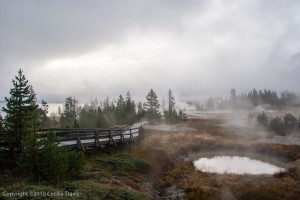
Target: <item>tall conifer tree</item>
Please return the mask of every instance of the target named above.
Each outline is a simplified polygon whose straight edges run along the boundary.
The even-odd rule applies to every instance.
[[[33,121],[35,118],[35,113],[38,107],[36,103],[36,95],[33,90],[31,85],[29,85],[21,68],[13,81],[12,79],[13,87],[9,92],[11,96],[9,98],[5,97],[6,107],[2,107],[2,111],[6,113],[4,124],[4,129],[11,134],[7,139],[10,145],[10,150],[12,154],[16,150],[20,150],[21,146],[21,141],[28,133],[32,131],[33,126]]]
[[[0,113],[0,131],[3,130],[3,119]]]
[[[155,93],[152,88],[146,97],[146,101],[147,100],[144,104],[145,109],[147,112],[147,118],[151,124],[152,123],[153,123],[159,120],[160,120],[161,117],[159,109],[160,105],[158,102],[158,99],[156,93]]]
[[[135,102],[132,100],[131,95],[129,91],[126,94],[126,102],[125,100],[126,106],[125,111],[126,119],[126,123],[133,124],[135,122],[137,114],[136,115]]]
[[[65,100],[64,108],[64,112],[62,114],[60,119],[60,123],[63,128],[76,128],[80,125],[78,125],[76,109],[76,101],[74,96],[74,100],[72,97],[67,97]]]
[[[171,123],[175,123],[177,120],[177,113],[175,109],[175,96],[174,98],[173,93],[171,89],[169,89],[168,92],[168,110],[164,111],[164,115],[167,122]]]

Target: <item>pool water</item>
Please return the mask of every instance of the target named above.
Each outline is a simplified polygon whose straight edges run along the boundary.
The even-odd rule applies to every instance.
[[[205,172],[217,173],[222,174],[226,173],[237,174],[271,174],[269,175],[282,171],[284,171],[284,169],[268,163],[257,160],[251,159],[247,157],[231,156],[214,156],[216,157],[208,158],[201,158],[193,162],[196,169]]]

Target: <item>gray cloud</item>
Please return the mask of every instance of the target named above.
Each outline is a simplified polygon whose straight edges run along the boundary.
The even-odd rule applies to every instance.
[[[295,0],[284,1],[238,0],[223,1],[219,0],[197,0],[183,1],[159,0],[151,1],[147,0],[83,1],[0,1],[0,68],[1,72],[0,87],[0,97],[7,94],[11,84],[11,80],[21,66],[40,97],[51,99],[72,95],[87,99],[94,97],[116,96],[129,90],[135,96],[145,96],[151,87],[161,95],[167,94],[167,89],[172,88],[180,97],[195,97],[215,95],[225,95],[233,87],[241,92],[254,88],[268,88],[276,90],[293,90],[300,93],[298,86],[300,82],[296,74],[299,74],[300,55],[300,2]]]

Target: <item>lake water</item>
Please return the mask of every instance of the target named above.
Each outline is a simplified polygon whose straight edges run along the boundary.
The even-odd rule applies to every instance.
[[[207,158],[201,158],[195,161],[194,160],[194,165],[197,170],[200,170],[204,172],[208,172],[222,174],[226,173],[239,174],[256,174],[254,175],[263,174],[271,174],[269,175],[282,171],[284,171],[284,169],[268,163],[257,160],[251,159],[247,157],[231,156],[215,156],[217,157]]]
[[[61,107],[61,111],[63,111],[63,103],[49,103],[48,106],[49,106],[48,110],[48,114],[49,116],[52,112],[53,113],[57,114],[58,112],[58,107]],[[3,118],[5,114],[3,111],[2,113],[2,107],[6,107],[6,103],[0,102],[0,113]]]

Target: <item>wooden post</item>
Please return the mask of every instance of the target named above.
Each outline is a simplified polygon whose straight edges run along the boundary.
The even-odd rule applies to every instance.
[[[102,151],[103,149],[103,148],[99,139],[98,138],[98,134],[97,130],[94,131],[95,135],[95,146],[101,148]]]
[[[127,145],[128,143],[125,138],[123,134],[123,130],[121,128],[120,130],[121,142],[124,141]]]
[[[109,145],[111,142],[111,140],[116,148],[117,146],[117,145],[114,140],[111,134],[111,130],[109,130]]]
[[[142,124],[139,128],[138,134],[139,132],[138,136],[138,140],[143,140],[144,138],[144,133],[145,135],[144,130]]]
[[[80,134],[78,130],[77,133],[77,148],[82,150],[84,153],[86,150],[80,139]]]
[[[130,132],[130,140],[135,142],[136,144],[136,141],[132,134],[132,130],[130,129],[129,128]]]

